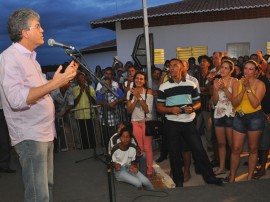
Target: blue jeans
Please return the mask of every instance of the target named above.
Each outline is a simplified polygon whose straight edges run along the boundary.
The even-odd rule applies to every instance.
[[[25,189],[24,202],[53,202],[53,150],[54,146],[53,145],[53,141],[49,142],[39,142],[31,140],[25,140],[15,145],[15,149],[19,156],[20,163],[22,167],[22,175]]]
[[[138,160],[139,166],[139,170],[142,174],[146,176],[147,172],[146,161],[146,156],[144,152],[142,155]]]
[[[202,174],[204,179],[206,182],[215,176],[212,169],[211,165],[205,150],[204,149],[201,139],[197,131],[195,124],[192,122],[183,123],[185,122],[166,121],[165,129],[168,131],[166,132],[167,136],[168,148],[169,151],[171,168],[173,176],[173,181],[177,184],[182,184],[184,179],[183,173],[181,167],[181,152],[184,150],[180,147],[184,144],[180,141],[184,141],[188,146],[192,152],[193,157],[199,169]]]
[[[149,181],[147,177],[146,177],[139,171],[135,174],[130,172],[128,166],[122,166],[120,171],[115,171],[114,169],[114,175],[115,173],[116,180],[128,183],[133,185],[139,188],[140,188],[143,186],[148,190],[154,190],[153,186],[150,181]]]

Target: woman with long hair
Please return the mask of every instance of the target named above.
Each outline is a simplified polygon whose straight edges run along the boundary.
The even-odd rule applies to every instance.
[[[233,120],[235,115],[235,111],[233,106],[231,102],[232,98],[232,88],[233,84],[238,80],[230,76],[234,70],[234,63],[230,60],[224,60],[221,65],[220,74],[221,78],[214,79],[213,101],[215,105],[214,118],[215,133],[217,138],[219,158],[219,168],[214,171],[215,175],[225,174],[225,165],[226,153],[230,153],[225,149],[227,141],[230,148],[232,144],[232,130]]]
[[[103,75],[100,65],[97,65],[95,69],[95,75],[100,79],[101,79]]]
[[[145,122],[147,119],[151,119],[151,114],[153,103],[153,95],[152,90],[147,88],[147,84],[146,75],[141,72],[137,72],[134,77],[134,87],[127,92],[127,110],[131,115],[131,120],[133,127],[133,133],[135,137],[142,152],[144,152],[146,156],[147,165],[147,169],[146,173],[148,177],[151,177],[153,173],[152,166],[153,159],[152,146],[152,136],[146,136],[145,131]]]
[[[266,91],[265,86],[263,82],[257,79],[257,72],[259,68],[258,64],[252,60],[247,60],[244,65],[244,76],[237,83],[236,81],[233,87],[232,103],[236,110],[236,113],[233,124],[232,150],[231,157],[230,177],[229,182],[233,182],[235,181],[237,169],[239,164],[240,156],[243,146],[245,137],[247,134],[248,140],[249,157],[248,164],[248,173],[247,180],[252,180],[258,157],[258,146],[260,137],[262,132],[264,128],[264,115],[262,110],[261,103]]]

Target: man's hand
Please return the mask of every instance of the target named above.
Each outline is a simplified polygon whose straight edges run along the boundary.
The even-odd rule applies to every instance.
[[[59,117],[63,117],[65,115],[65,111],[62,111],[57,114]]]
[[[190,114],[194,111],[193,110],[192,106],[188,106],[184,108],[183,109],[186,114]]]
[[[74,61],[72,61],[68,66],[65,71],[65,73],[69,74],[72,78],[72,79],[76,76],[78,67],[79,67],[79,64]]]
[[[207,74],[207,79],[209,82],[213,81],[213,80],[217,73],[216,71],[210,71],[208,75]]]
[[[263,60],[262,50],[261,52],[261,50],[257,50],[257,53],[259,60]]]
[[[88,94],[90,94],[90,90],[88,85],[86,86],[85,87],[85,92]]]
[[[73,61],[72,61],[68,67],[66,69],[64,73],[61,73],[61,71],[63,67],[60,65],[55,73],[52,81],[53,81],[56,86],[56,88],[59,88],[65,85],[76,76],[78,67],[79,65]]]
[[[80,93],[83,93],[85,89],[85,86],[80,86]]]
[[[113,101],[115,102],[109,103],[107,105],[108,107],[113,109],[116,108],[117,102],[118,101]]]
[[[184,111],[179,107],[173,107],[171,108],[170,109],[172,114],[177,115],[178,115]]]
[[[269,124],[270,122],[270,114],[268,114],[267,116],[266,114],[266,119],[268,122]]]

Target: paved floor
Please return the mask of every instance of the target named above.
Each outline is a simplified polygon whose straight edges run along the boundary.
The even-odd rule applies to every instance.
[[[116,201],[120,202],[139,201],[208,201],[210,200],[215,201],[230,202],[243,201],[247,202],[252,201],[270,201],[269,189],[270,185],[270,179],[265,179],[248,182],[244,181],[225,185],[221,187],[213,185],[205,185],[200,176],[193,173],[190,181],[186,183],[184,188],[164,189],[158,189],[157,192],[150,192],[139,190],[130,185],[114,181],[112,190],[114,194],[110,195],[109,191],[107,166],[103,162],[96,158],[88,158],[93,156],[93,150],[86,150],[82,151],[71,151],[55,154],[55,175],[54,202],[90,202]],[[23,202],[23,186],[21,176],[21,171],[17,156],[13,154],[12,164],[17,170],[17,174],[8,174],[0,173],[0,202]],[[160,164],[161,167],[165,166],[168,162],[165,161]],[[240,170],[246,171],[248,169],[242,165]],[[269,178],[269,170],[264,178]],[[79,163],[75,162],[82,159],[87,159]],[[110,196],[115,199],[110,201]]]
[[[154,163],[154,168],[156,169],[158,173],[161,173],[161,178],[163,178],[163,182],[167,188],[171,188],[175,186],[171,178],[170,177],[170,170],[169,161],[167,158],[166,160],[160,163]],[[248,166],[244,163],[248,161],[248,157],[247,146],[247,142],[245,142],[243,152],[241,155],[239,167],[237,173],[236,183],[237,182],[247,181],[246,180],[247,178]],[[206,185],[201,175],[196,174],[195,171],[193,163],[192,163],[190,168],[191,176],[190,180],[188,182],[184,183],[184,187],[190,187],[197,186]],[[155,148],[154,155],[154,160],[156,160],[159,156],[159,154],[158,149],[156,149],[154,144],[154,150]],[[270,171],[268,170],[267,169],[266,173],[267,174],[260,179],[270,179]],[[226,173],[218,176],[219,177],[225,178],[229,173],[227,169]],[[202,136],[202,142],[205,148],[206,148],[206,141],[204,136]],[[210,160],[212,158],[211,157],[213,153],[211,152],[207,152]],[[269,161],[266,166],[270,165]],[[270,156],[269,155],[269,159],[270,161]]]

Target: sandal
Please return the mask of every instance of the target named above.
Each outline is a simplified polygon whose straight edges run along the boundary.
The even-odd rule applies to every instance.
[[[214,171],[214,173],[217,177],[219,175],[226,174],[226,170],[225,169],[221,170],[218,172],[219,169],[218,169]]]
[[[258,172],[253,175],[253,179],[258,180],[266,174],[265,172]]]
[[[188,175],[184,177],[184,181],[182,182],[186,182],[190,180],[191,176],[192,175]]]
[[[230,176],[228,176],[223,179],[223,183],[229,183],[230,181]]]

